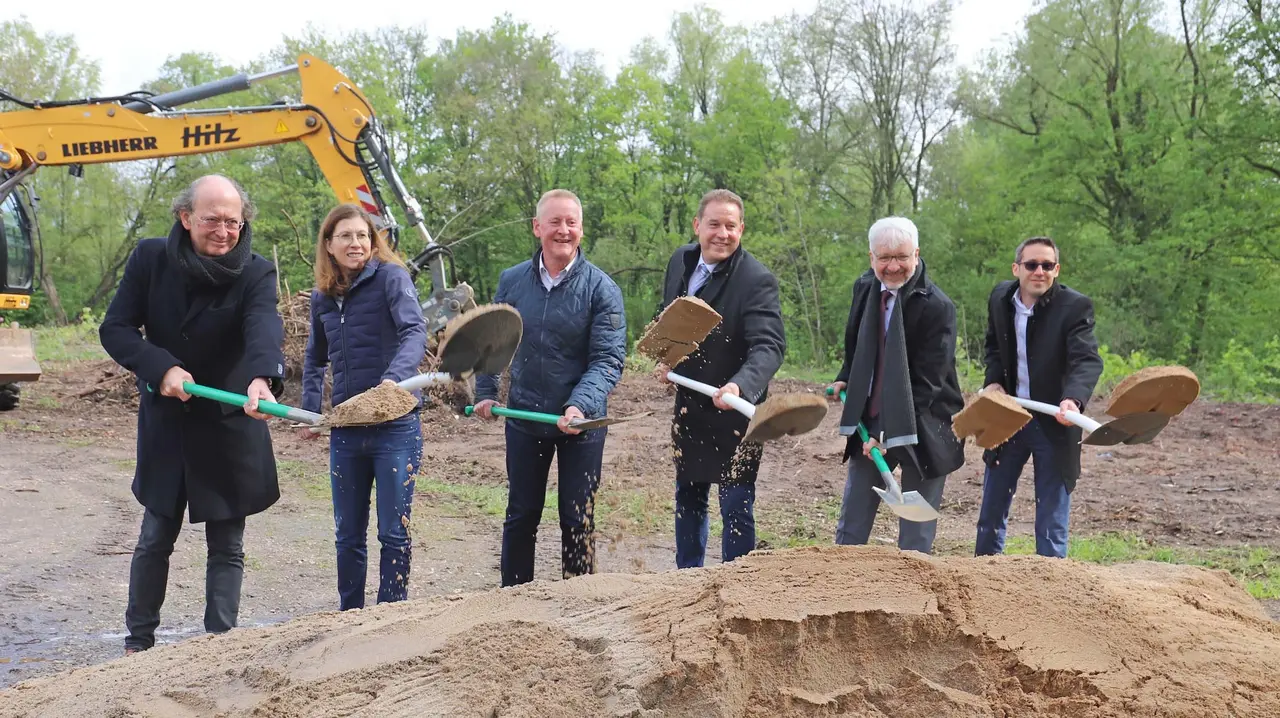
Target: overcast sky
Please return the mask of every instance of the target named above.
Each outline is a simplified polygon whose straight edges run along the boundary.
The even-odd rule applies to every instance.
[[[249,62],[278,44],[284,35],[297,35],[309,25],[330,33],[392,25],[422,25],[433,38],[450,38],[460,29],[483,29],[504,12],[540,31],[554,33],[562,46],[571,51],[596,50],[609,73],[616,70],[637,43],[647,36],[664,37],[674,13],[693,8],[693,0],[616,0],[612,3],[573,0],[375,0],[359,3],[318,0],[308,3],[232,0],[196,2],[189,0],[134,0],[121,4],[77,2],[76,11],[64,0],[45,0],[14,7],[41,33],[73,34],[84,54],[100,63],[103,94],[130,92],[157,75],[166,58],[188,51],[211,52],[234,66]],[[1035,0],[955,0],[952,37],[961,63],[968,63],[986,49],[1005,42],[1020,26]],[[751,26],[794,11],[811,12],[816,0],[706,0],[702,3],[721,11],[727,23]],[[342,17],[354,9],[362,13]]]

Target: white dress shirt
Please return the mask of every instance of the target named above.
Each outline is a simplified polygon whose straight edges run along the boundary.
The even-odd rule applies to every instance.
[[[1035,304],[1029,308],[1023,305],[1019,291],[1015,291],[1012,296],[1012,301],[1014,308],[1014,325],[1016,338],[1017,360],[1016,386],[1015,390],[1016,396],[1026,399],[1030,399],[1030,393],[1026,331],[1029,318],[1034,314]]]

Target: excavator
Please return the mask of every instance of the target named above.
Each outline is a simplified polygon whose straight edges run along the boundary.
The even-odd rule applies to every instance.
[[[435,242],[427,228],[420,204],[411,196],[391,162],[385,133],[366,96],[343,73],[316,57],[303,53],[293,65],[255,74],[244,73],[160,95],[138,92],[121,96],[32,103],[0,91],[0,99],[23,108],[0,113],[0,273],[0,310],[27,310],[34,289],[39,252],[36,196],[24,182],[42,167],[64,165],[77,177],[84,165],[211,153],[299,141],[307,147],[340,202],[358,204],[371,214],[391,246],[398,250],[402,227],[383,198],[382,181],[404,216],[407,227],[423,240],[424,249],[405,262],[416,281],[425,274],[430,289],[420,293],[429,336],[436,337],[450,319],[476,307],[473,290],[465,283],[451,284],[455,273],[450,249]],[[40,379],[31,330],[6,324],[0,316],[0,410],[12,409],[18,403],[18,383]],[[269,79],[296,74],[301,81],[301,101],[242,107],[179,109],[185,105],[244,90]]]

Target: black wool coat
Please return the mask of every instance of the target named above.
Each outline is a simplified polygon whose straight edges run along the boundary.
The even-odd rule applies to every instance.
[[[139,503],[168,518],[181,518],[185,503],[192,523],[239,518],[263,511],[276,502],[280,495],[268,424],[245,414],[242,408],[195,397],[186,402],[158,394],[163,375],[173,366],[182,366],[197,383],[242,394],[255,377],[267,378],[277,399],[284,390],[283,323],[277,309],[275,265],[254,253],[237,279],[222,287],[192,286],[166,255],[166,238],[141,240],[132,254],[100,328],[101,345],[116,362],[136,374],[140,392],[136,466],[132,489]]]

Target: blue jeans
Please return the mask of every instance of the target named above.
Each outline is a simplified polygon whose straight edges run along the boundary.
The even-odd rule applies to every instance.
[[[340,427],[332,429],[330,442],[331,484],[336,534],[338,588],[341,610],[364,608],[367,565],[367,535],[371,489],[375,489],[379,541],[381,545],[378,603],[400,601],[407,598],[411,553],[409,526],[414,489],[414,476],[419,468],[422,455],[421,427],[418,412],[393,422],[372,426]]]
[[[537,532],[545,504],[548,475],[553,457],[558,454],[558,505],[561,534],[562,578],[595,573],[594,502],[600,479],[607,427],[573,435],[538,437],[522,431],[508,422],[506,426],[506,460],[509,489],[502,539],[501,580],[504,587],[533,581]]]
[[[1034,457],[1035,521],[1036,553],[1041,556],[1062,558],[1067,555],[1069,514],[1071,498],[1056,462],[1054,448],[1039,425],[1039,419],[1033,419],[999,449],[995,462],[986,467],[982,502],[978,521],[975,556],[1001,554],[1004,549],[1008,515],[1020,475],[1028,459]]]
[[[689,481],[677,481],[675,500],[675,527],[676,561],[678,568],[703,567],[709,532],[709,501],[710,483],[697,483]],[[717,482],[722,525],[722,562],[728,562],[745,555],[755,548],[756,538],[753,511],[755,496],[755,481],[741,482]]]

